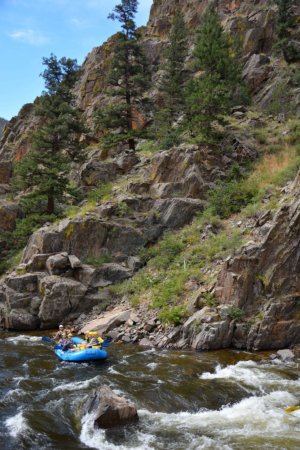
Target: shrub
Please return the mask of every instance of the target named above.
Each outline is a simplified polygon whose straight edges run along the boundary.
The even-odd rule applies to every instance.
[[[108,199],[112,191],[112,187],[113,187],[112,183],[99,183],[97,187],[89,193],[87,197],[88,201],[92,202],[96,202],[103,201]]]
[[[250,203],[253,199],[257,192],[257,188],[249,183],[245,183],[244,181],[237,181],[233,180],[226,184],[224,183],[219,184],[215,189],[209,191],[208,195],[208,199],[212,210],[215,214],[222,218],[227,218],[231,215],[238,212]]]
[[[100,267],[102,264],[109,263],[113,260],[112,259],[110,255],[101,255],[99,256],[89,256],[84,259],[84,263],[87,264],[91,265],[95,267]]]
[[[170,308],[163,308],[163,309],[159,315],[159,318],[162,322],[174,325],[179,325],[181,322],[183,318],[187,317],[187,313],[186,309],[184,305],[180,305]]]
[[[245,314],[244,311],[237,307],[233,306],[228,310],[228,317],[229,317],[234,320],[240,320],[244,315]]]
[[[214,307],[218,304],[218,301],[216,297],[213,293],[208,292],[204,292],[202,296],[203,300],[203,304],[207,306]]]

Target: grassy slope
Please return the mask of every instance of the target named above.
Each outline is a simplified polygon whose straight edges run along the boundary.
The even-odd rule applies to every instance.
[[[288,181],[293,179],[300,166],[300,132],[300,120],[290,120],[285,125],[269,120],[267,126],[253,132],[258,144],[261,155],[258,161],[244,178],[231,181],[217,189],[220,194],[211,196],[207,208],[204,213],[195,218],[191,225],[186,226],[180,232],[168,232],[158,244],[149,249],[142,255],[149,263],[131,279],[112,288],[113,292],[122,295],[127,295],[132,304],[147,303],[149,307],[158,309],[161,320],[175,324],[179,323],[182,317],[188,315],[187,304],[191,294],[191,286],[203,284],[209,286],[213,281],[222,261],[249,238],[250,230],[236,228],[237,221],[242,220],[256,216],[268,209],[277,209],[282,195],[281,189]],[[201,237],[207,225],[211,225],[216,232],[202,241]],[[213,305],[216,300],[209,293],[205,300],[208,305]],[[232,125],[242,130],[248,123],[239,123],[232,120]],[[227,205],[237,205],[234,211],[228,210]],[[217,213],[223,217],[222,221]],[[236,209],[240,210],[237,215]]]

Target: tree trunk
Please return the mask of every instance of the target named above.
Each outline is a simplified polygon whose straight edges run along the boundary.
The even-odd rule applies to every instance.
[[[47,209],[47,213],[49,214],[53,214],[54,212],[54,198],[52,193],[48,193]]]

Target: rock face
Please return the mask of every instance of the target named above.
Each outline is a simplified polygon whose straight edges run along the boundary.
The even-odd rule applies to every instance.
[[[300,220],[300,184],[298,175],[292,192],[293,200],[283,205],[273,220],[267,216],[258,225],[256,243],[251,242],[243,247],[238,255],[228,260],[223,267],[218,277],[214,292],[220,304],[216,309],[216,317],[212,312],[203,314],[205,308],[195,313],[183,327],[183,336],[191,343],[192,347],[201,350],[226,347],[231,347],[253,350],[284,348],[292,347],[300,343],[300,322],[299,318],[300,308],[299,300],[300,296],[299,274]],[[241,318],[235,317],[234,312],[241,313]],[[264,233],[260,233],[260,227],[265,229]]]
[[[134,424],[138,422],[139,419],[136,407],[132,402],[122,397],[118,396],[107,386],[103,386],[92,393],[84,406],[83,414],[91,414],[95,417],[94,424],[96,427],[106,429]]]

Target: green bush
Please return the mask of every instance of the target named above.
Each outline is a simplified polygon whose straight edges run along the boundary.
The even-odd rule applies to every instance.
[[[251,186],[243,181],[237,181],[233,180],[225,184],[225,183],[220,184],[214,189],[209,191],[208,196],[209,203],[212,210],[214,214],[224,219],[235,213],[237,213],[251,202],[257,193],[257,189],[254,185]]]
[[[179,325],[182,321],[183,318],[187,317],[186,307],[182,305],[178,305],[171,308],[163,308],[163,309],[159,315],[159,319],[164,323],[166,323],[174,325]]]
[[[101,201],[106,200],[108,199],[112,191],[112,187],[113,187],[112,183],[99,183],[97,187],[88,194],[87,199],[88,201],[93,202],[97,202]]]
[[[202,296],[203,300],[203,304],[207,306],[214,307],[218,304],[218,301],[216,297],[213,293],[208,292],[204,292]]]
[[[234,320],[240,320],[244,315],[245,314],[244,311],[237,307],[233,306],[228,310],[228,317],[229,317]]]
[[[91,265],[95,267],[100,267],[102,264],[109,263],[113,260],[112,259],[110,255],[101,255],[99,256],[89,256],[84,259],[84,263],[87,264]]]

